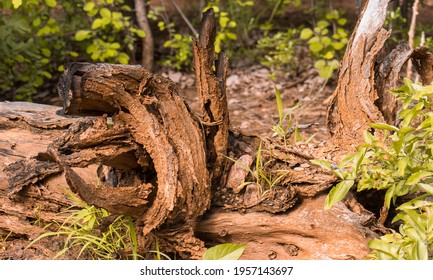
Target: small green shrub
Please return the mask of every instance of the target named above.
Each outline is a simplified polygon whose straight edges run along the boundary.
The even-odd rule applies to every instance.
[[[374,136],[370,131],[365,131],[364,136],[365,143],[360,146],[356,152],[347,156],[338,165],[322,160],[314,160],[312,161],[338,176],[342,181],[332,188],[326,200],[325,208],[328,209],[344,198],[349,190],[356,184],[358,192],[373,189],[386,191],[384,205],[389,209],[392,203],[400,211],[392,222],[398,221],[403,222],[398,233],[383,236],[380,240],[371,241],[370,246],[376,258],[417,259],[431,258],[433,251],[433,219],[432,215],[433,183],[433,118],[432,107],[433,85],[423,86],[405,78],[403,87],[392,91],[402,103],[402,107],[398,115],[400,124],[396,126],[380,123],[370,125],[373,130],[380,131],[383,136]],[[402,205],[396,205],[397,198],[409,195],[416,197],[411,201]]]
[[[130,62],[130,57],[127,52],[133,53],[135,47],[135,43],[138,38],[145,38],[145,32],[137,28],[133,25],[131,17],[126,15],[132,11],[131,7],[125,4],[124,0],[101,0],[99,1],[87,1],[82,8],[89,18],[89,24],[88,28],[79,30],[75,33],[75,40],[79,42],[84,42],[83,47],[86,47],[86,52],[90,57],[92,61],[106,62],[126,64]]]
[[[20,1],[5,0],[0,2],[0,9],[1,13],[0,20],[0,55],[1,59],[0,66],[0,95],[11,94],[13,99],[31,101],[32,97],[45,82],[53,78],[60,66],[64,64],[66,58],[77,54],[70,49],[71,41],[64,37],[78,24],[76,19],[68,17],[74,10],[75,1],[67,2],[60,7],[55,0],[26,0]]]
[[[282,69],[286,71],[296,70],[299,66],[298,62],[299,62],[298,54],[296,53],[295,46],[299,43],[297,39],[299,35],[299,31],[295,28],[290,28],[285,32],[278,32],[271,36],[265,36],[259,39],[257,43],[257,48],[262,50],[266,53],[260,60],[261,64],[272,68],[276,67]]]
[[[163,59],[161,63],[163,66],[172,67],[178,70],[186,69],[191,66],[192,62],[192,46],[191,44],[193,36],[187,34],[183,34],[177,33],[175,27],[174,23],[165,23],[165,21],[159,21],[158,26],[160,31],[169,31],[170,39],[164,42],[163,46],[170,49],[174,53],[168,56]]]

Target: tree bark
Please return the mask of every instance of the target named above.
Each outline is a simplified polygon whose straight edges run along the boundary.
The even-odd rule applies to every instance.
[[[153,36],[147,15],[148,11],[148,4],[149,6],[148,0],[134,0],[135,6],[136,16],[139,27],[145,32],[145,36],[142,40],[142,64],[149,72],[153,72],[154,62],[154,41]]]
[[[366,3],[348,45],[341,64],[337,87],[332,96],[327,115],[327,124],[328,132],[333,143],[340,146],[345,150],[350,150],[363,141],[362,136],[363,132],[370,129],[368,124],[376,122],[391,122],[395,117],[396,102],[389,93],[386,86],[377,86],[378,75],[386,75],[380,78],[381,82],[388,85],[391,79],[395,82],[401,67],[411,55],[411,49],[403,48],[403,53],[399,54],[388,52],[390,57],[383,53],[383,49],[390,32],[382,29],[386,16],[388,0],[366,1]],[[378,74],[379,67],[387,68],[387,71]],[[382,66],[378,62],[379,57],[382,61]],[[387,65],[396,66],[391,68]]]

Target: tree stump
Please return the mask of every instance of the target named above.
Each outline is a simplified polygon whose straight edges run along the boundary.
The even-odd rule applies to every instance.
[[[351,37],[341,64],[337,87],[332,96],[327,115],[327,129],[333,144],[341,147],[343,151],[351,150],[363,141],[362,135],[365,130],[370,130],[369,124],[376,122],[394,122],[396,115],[396,101],[388,91],[390,85],[395,85],[402,67],[412,54],[412,50],[407,46],[402,46],[392,51],[386,51],[383,46],[391,33],[382,28],[386,18],[388,0],[366,1],[366,3]]]

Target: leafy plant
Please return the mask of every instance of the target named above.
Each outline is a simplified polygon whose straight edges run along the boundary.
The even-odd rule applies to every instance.
[[[173,54],[167,57],[162,61],[162,65],[170,67],[173,67],[178,70],[184,69],[190,66],[192,62],[192,48],[191,44],[192,36],[187,34],[181,34],[176,32],[174,22],[168,23],[164,21],[159,21],[158,26],[160,31],[168,31],[170,39],[164,42],[163,46],[172,50]]]
[[[299,58],[296,52],[295,48],[298,43],[296,38],[300,35],[298,29],[294,28],[290,28],[285,32],[278,32],[271,36],[265,36],[259,39],[257,43],[257,48],[262,50],[267,53],[260,59],[260,63],[265,66],[271,67],[275,67],[283,69],[287,71],[296,70],[299,66]]]
[[[131,217],[121,215],[114,218],[114,220],[107,225],[106,221],[113,217],[109,212],[104,209],[88,205],[69,191],[70,198],[77,203],[68,210],[70,214],[63,224],[59,226],[58,231],[44,233],[31,242],[28,247],[44,238],[52,236],[66,236],[64,248],[53,257],[57,258],[74,248],[78,248],[77,259],[84,253],[95,259],[115,259],[120,258],[131,259],[138,259],[142,258],[138,253],[138,243],[133,222]]]
[[[210,248],[204,253],[203,258],[205,260],[238,260],[241,256],[246,248],[247,244],[240,244],[226,243],[224,244],[220,244]]]
[[[296,109],[300,107],[299,103],[293,106],[284,112],[283,103],[280,91],[276,86],[274,86],[276,95],[276,102],[278,113],[279,118],[278,122],[273,125],[272,130],[279,139],[285,144],[292,143],[290,144],[295,144],[298,142],[303,142],[307,143],[311,141],[315,135],[312,135],[309,139],[305,140],[298,128],[298,125],[294,123],[292,117],[291,113]],[[291,134],[293,134],[293,140],[291,141],[286,137]]]
[[[10,95],[14,99],[31,101],[32,97],[43,84],[57,73],[57,68],[63,65],[65,58],[77,55],[70,49],[71,41],[64,36],[80,23],[74,18],[68,17],[74,10],[75,0],[71,3],[67,2],[62,6],[54,0],[5,0],[0,2],[1,15],[0,20],[0,56],[2,60],[0,64],[0,95]]]
[[[398,100],[402,102],[402,107],[398,115],[400,123],[398,127],[383,123],[371,124],[370,127],[377,132],[377,137],[367,130],[364,134],[364,143],[358,148],[357,152],[347,156],[337,165],[321,160],[312,160],[317,164],[337,175],[342,181],[333,188],[328,195],[325,205],[326,210],[345,197],[348,191],[356,184],[358,191],[373,189],[386,191],[384,205],[389,209],[392,204],[397,204],[397,198],[411,194],[417,197],[410,202],[396,207],[401,211],[392,221],[401,221],[400,233],[382,237],[381,241],[375,241],[370,243],[375,252],[377,257],[396,258],[424,258],[432,253],[431,212],[431,200],[433,196],[433,136],[433,113],[431,112],[433,91],[433,85],[424,86],[405,79],[404,86],[391,92],[396,95]]]
[[[399,212],[392,222],[401,221],[399,232],[392,231],[393,233],[384,235],[378,239],[370,240],[368,246],[373,251],[369,254],[369,258],[385,260],[397,260],[401,259],[422,260],[432,259],[433,255],[433,202],[427,200],[430,195],[422,195],[398,207]]]
[[[339,62],[338,58],[342,56],[348,41],[348,35],[344,27],[348,20],[342,17],[338,10],[333,10],[325,14],[326,17],[317,22],[316,26],[313,29],[307,28],[302,29],[300,33],[300,39],[305,40],[307,43],[312,57],[316,59],[314,66],[319,72],[319,75],[325,79],[329,79],[333,74],[335,70],[339,68]]]
[[[87,1],[83,8],[90,20],[90,29],[84,29],[78,30],[75,34],[75,40],[81,42],[85,43],[87,53],[93,61],[107,62],[127,64],[130,60],[130,56],[126,53],[134,51],[136,38],[145,38],[145,32],[135,27],[132,23],[131,17],[125,14],[132,11],[131,7],[125,4],[123,0],[101,0],[99,1]]]
[[[132,18],[126,14],[133,10],[121,0],[109,0],[91,1],[75,0],[67,1],[45,0],[5,0],[0,2],[0,40],[4,43],[0,44],[0,56],[3,60],[0,64],[0,93],[10,95],[14,99],[31,101],[33,95],[35,95],[45,82],[52,82],[63,69],[64,63],[76,59],[117,63],[128,63],[135,48],[135,39],[145,36],[144,32],[134,27]]]

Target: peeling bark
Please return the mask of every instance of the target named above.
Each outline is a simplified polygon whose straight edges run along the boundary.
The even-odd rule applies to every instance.
[[[385,66],[381,70],[388,69],[388,70],[377,73],[379,55],[391,32],[382,29],[386,16],[388,0],[379,0],[377,1],[367,1],[347,47],[341,66],[337,87],[332,96],[327,115],[327,128],[333,143],[340,146],[345,150],[350,150],[362,141],[362,135],[364,131],[370,129],[368,125],[374,122],[384,122],[395,119],[395,101],[387,94],[389,79],[395,82],[396,76],[401,67],[409,57],[411,51],[402,47],[403,55],[392,54],[381,62],[393,65],[397,68],[390,68]],[[375,83],[381,79],[381,86]],[[386,61],[393,57],[392,62]],[[390,75],[390,69],[395,73]]]
[[[427,47],[422,47],[415,49],[412,59],[415,67],[417,71],[421,77],[422,83],[425,85],[429,85],[432,83],[433,79],[433,54],[429,51]]]
[[[212,68],[214,64],[215,58],[214,45],[216,33],[216,22],[212,8],[204,12],[198,40],[193,40],[194,63],[196,78],[197,92],[199,99],[200,115],[201,123],[204,128],[206,137],[207,167],[211,175],[213,184],[217,183],[222,174],[225,158],[227,153],[228,137],[229,119],[225,88],[225,83],[227,75],[227,58],[224,53],[219,53],[217,61],[215,65],[216,71],[214,72]]]

